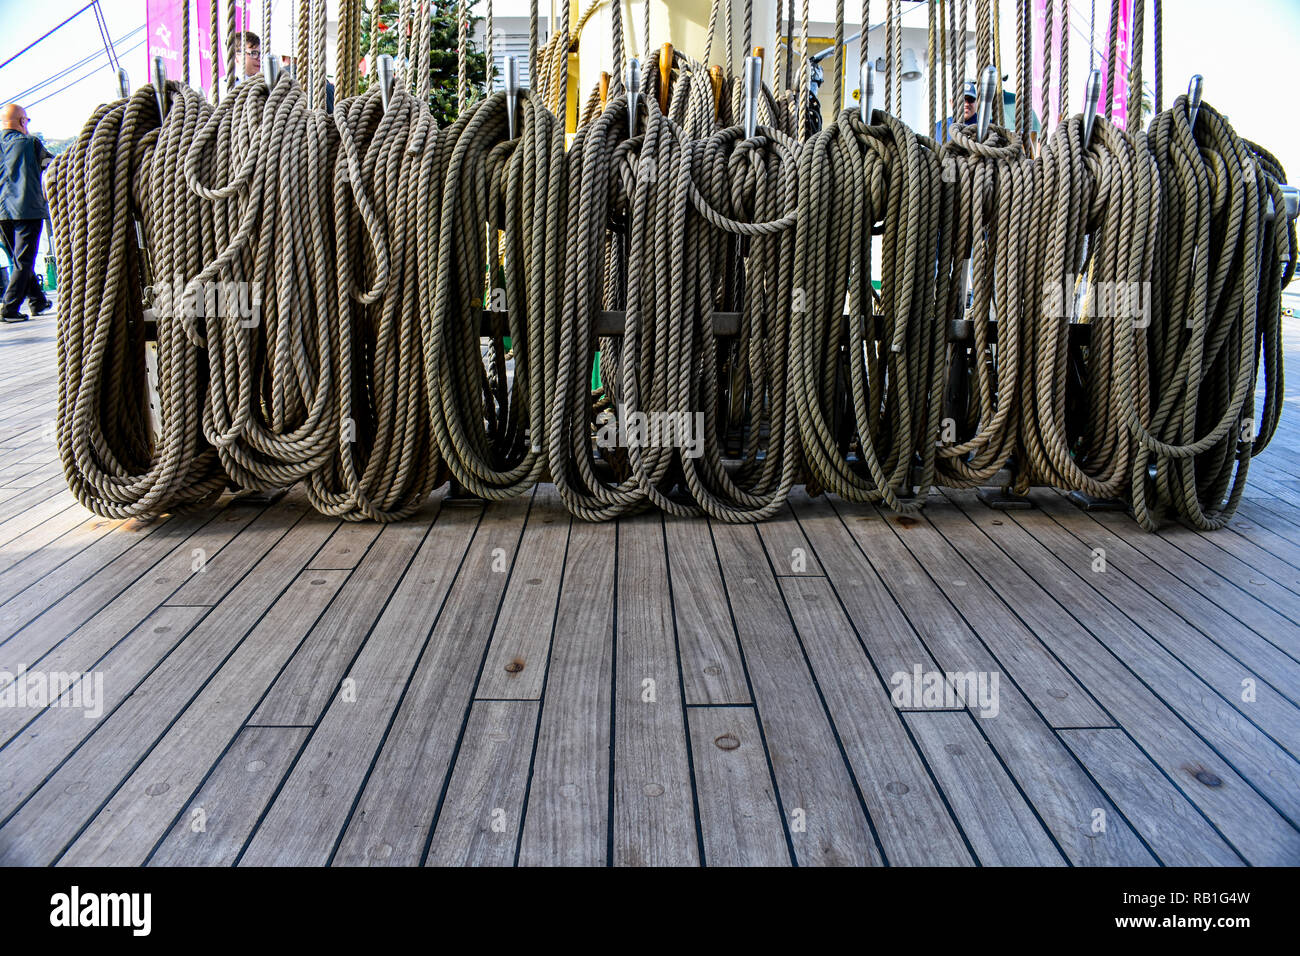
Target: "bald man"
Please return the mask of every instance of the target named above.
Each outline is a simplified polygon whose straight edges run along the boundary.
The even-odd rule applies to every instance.
[[[7,323],[27,321],[27,317],[19,310],[23,300],[28,300],[33,314],[39,314],[52,307],[36,279],[35,265],[41,228],[48,211],[41,184],[41,173],[53,158],[40,140],[28,133],[28,113],[18,104],[9,104],[0,109],[0,235],[13,266],[8,285],[4,293],[2,319]]]

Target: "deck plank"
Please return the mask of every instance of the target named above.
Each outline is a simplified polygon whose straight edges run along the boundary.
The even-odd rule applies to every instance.
[[[749,526],[712,524],[729,598],[784,816],[798,865],[881,865],[884,861],[868,820],[857,782],[853,778],[812,675],[756,528]]]
[[[534,496],[526,531],[516,563],[516,572],[511,574],[475,696],[482,699],[540,699],[564,570],[571,519],[554,487],[548,485],[538,489]]]
[[[163,608],[154,611],[111,653],[96,663],[90,680],[103,679],[103,696],[99,704],[101,716],[89,720],[79,711],[56,707],[34,709],[4,708],[6,740],[0,754],[0,763],[5,770],[0,787],[0,822],[8,817],[57,770],[61,763],[75,752],[190,632],[204,616],[206,608]]]
[[[734,625],[730,615],[714,545],[707,523],[698,520],[665,516],[664,522],[674,619],[677,630],[685,701],[689,705],[745,704],[751,702]]]
[[[99,723],[94,733],[0,829],[0,861],[15,859],[50,862],[58,858],[124,779],[201,690],[209,678],[254,627],[328,537],[328,524],[305,521],[286,534],[218,608],[208,614],[110,717]],[[119,852],[131,856],[142,848],[123,846]]]
[[[1187,799],[1185,795],[1145,756],[1121,729],[1098,729],[1060,730],[1060,736],[1085,765],[1131,824],[1136,827],[1159,860],[1168,866],[1240,866],[1243,861]]]
[[[220,520],[209,522],[147,570],[107,604],[65,636],[62,629],[76,621],[64,616],[57,625],[48,617],[42,617],[0,647],[0,663],[23,662],[47,669],[86,670],[157,608],[186,579],[195,574],[193,553],[197,547],[213,554],[231,545],[254,518],[256,511],[233,509]],[[0,715],[0,739],[4,739],[5,719]]]
[[[534,700],[476,700],[472,704],[459,755],[450,779],[427,855],[427,866],[509,866],[514,865],[537,721],[539,703]]]
[[[604,866],[608,860],[609,806],[612,800],[610,767],[614,629],[615,562],[608,557],[616,552],[617,529],[614,524],[573,523],[568,561],[560,597],[548,667],[519,854],[520,865]]]
[[[409,681],[423,645],[460,570],[482,515],[482,508],[444,505],[388,604],[346,674],[344,687],[335,688],[328,706],[295,765],[241,857],[241,865],[321,865],[328,863]]]
[[[964,712],[942,712],[924,713],[914,711],[905,713],[904,718],[945,790],[966,836],[981,864],[1005,866],[1063,866],[1067,863],[1029,804],[994,755],[991,747],[974,725],[975,718]]]
[[[214,765],[213,755],[225,752],[281,668],[347,579],[347,571],[303,571],[240,643],[126,779],[60,860],[60,865],[143,865],[149,849],[164,837]]]
[[[1300,833],[1222,755],[1241,746],[1221,723],[1226,706],[1207,688],[1198,693],[1189,671],[1173,659],[1145,649],[1126,659],[1113,649],[1124,650],[1125,629],[1103,628],[1109,621],[1109,606],[1092,592],[1072,582],[1073,573],[1006,514],[991,511],[976,503],[972,492],[948,492],[975,533],[953,538],[955,545],[978,549],[979,559],[972,568],[1007,597],[1034,632],[1170,777],[1196,784],[1188,789],[1189,797],[1251,863],[1276,864],[1300,858]],[[1196,775],[1221,782],[1213,787],[1199,782]],[[1181,713],[1175,713],[1168,701],[1181,705]]]
[[[1092,609],[1088,620],[1115,638],[1110,645],[1131,662],[1141,659],[1166,661],[1171,669],[1183,671],[1182,689],[1186,701],[1174,709],[1194,711],[1230,736],[1234,751],[1260,776],[1247,775],[1278,805],[1293,823],[1300,822],[1300,762],[1279,743],[1284,740],[1294,746],[1300,742],[1300,712],[1281,695],[1267,693],[1269,687],[1261,678],[1123,574],[1118,558],[1107,552],[1104,570],[1094,570],[1095,546],[1068,534],[1047,515],[1025,512],[1013,518],[1045,547],[1069,573],[1068,594],[1086,602],[1094,594],[1105,610]],[[1243,682],[1254,679],[1259,693],[1256,701],[1243,700]]]
[[[277,678],[249,722],[260,725],[299,726],[315,725],[338,690],[347,670],[385,608],[429,530],[425,522],[437,520],[438,504],[419,509],[420,522],[386,524],[344,587],[339,599],[333,603]]]
[[[244,728],[181,813],[171,830],[148,859],[149,866],[232,866],[310,732],[308,728],[250,726]]]
[[[1036,495],[1032,498],[1041,505],[1043,513],[1054,518],[1062,529],[1090,547],[1105,548],[1108,570],[1125,576],[1136,590],[1140,590],[1201,633],[1233,659],[1261,676],[1283,700],[1291,702],[1290,713],[1298,715],[1294,706],[1300,690],[1300,662],[1289,654],[1300,651],[1300,629],[1251,595],[1229,585],[1208,568],[1155,535],[1136,536],[1110,519],[1089,523],[1069,521],[1068,504],[1055,495]],[[1213,673],[1215,668],[1199,666],[1189,654],[1179,654],[1200,673]]]
[[[876,822],[885,857],[891,865],[971,865],[972,857],[937,785],[889,697],[886,677],[876,673],[829,581],[824,578],[792,577],[780,581],[782,592],[845,751],[861,788],[871,819]]]
[[[186,519],[194,528],[201,522],[195,515],[185,519],[166,517],[152,521],[125,521],[117,525],[112,534],[106,534],[73,555],[61,556],[52,553],[45,555],[46,564],[36,565],[36,573],[32,573],[26,562],[0,578],[0,641],[6,639],[28,622],[55,605],[69,593],[95,577],[151,534]]]
[[[817,560],[815,551],[798,520],[788,505],[771,519],[758,525],[760,537],[777,576],[821,576],[825,573]]]
[[[787,866],[792,860],[755,714],[750,707],[691,707],[688,712],[694,774],[697,782],[704,861],[711,866]]]
[[[657,514],[621,520],[617,548],[616,647],[614,696],[613,865],[698,865],[699,847],[679,661],[675,640],[662,518]]]
[[[524,524],[531,502],[527,498],[489,504],[443,607],[425,643],[377,758],[344,831],[332,861],[333,865],[415,865],[421,862],[457,753],[461,748],[476,683],[481,673],[487,647],[510,577],[522,571],[517,566],[523,538],[542,534],[544,525]]]
[[[967,675],[986,682],[979,701],[968,702],[967,710],[978,720],[979,728],[1062,852],[1076,865],[1147,865],[1154,862],[1130,828],[1117,824],[1103,841],[1096,839],[1089,826],[1091,809],[1107,804],[1104,796],[1051,730],[1049,714],[1061,714],[1046,703],[1060,701],[1051,691],[1055,686],[1073,690],[1077,698],[1085,698],[1083,690],[1035,640],[1022,656],[1014,656],[1019,649],[1000,644],[1014,668],[994,657],[902,543],[903,535],[923,537],[928,533],[919,518],[896,533],[893,521],[885,521],[874,510],[849,523],[854,537],[900,605],[943,673]],[[1041,690],[1040,700],[1030,700],[1024,691],[1025,684]],[[1105,719],[1096,705],[1086,713]],[[901,675],[905,682],[913,668]]]

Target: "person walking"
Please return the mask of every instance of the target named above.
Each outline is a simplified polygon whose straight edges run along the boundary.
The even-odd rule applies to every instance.
[[[12,264],[12,270],[4,293],[2,319],[7,323],[26,321],[28,317],[19,310],[24,299],[28,300],[33,314],[38,315],[52,307],[37,279],[35,265],[42,225],[49,213],[41,182],[41,173],[53,158],[40,140],[28,133],[29,116],[18,104],[9,104],[0,109],[0,235]]]

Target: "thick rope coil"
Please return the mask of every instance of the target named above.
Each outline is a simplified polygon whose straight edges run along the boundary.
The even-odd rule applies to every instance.
[[[421,505],[436,482],[439,458],[431,427],[424,375],[409,370],[423,356],[428,289],[419,276],[436,253],[436,219],[417,212],[439,206],[446,148],[427,105],[399,83],[394,86],[386,113],[378,89],[339,103],[334,118],[340,140],[333,176],[334,237],[339,261],[331,333],[337,357],[334,368],[340,383],[335,393],[329,462],[310,477],[309,500],[319,511],[349,519],[393,520],[408,516]]]
[[[1135,517],[1151,529],[1169,512],[1188,525],[1206,530],[1222,527],[1234,513],[1244,490],[1250,457],[1268,443],[1280,411],[1281,393],[1279,322],[1281,284],[1294,272],[1296,257],[1294,224],[1263,226],[1269,198],[1279,212],[1284,209],[1277,162],[1239,137],[1219,112],[1202,102],[1194,130],[1190,124],[1185,95],[1153,120],[1148,142],[1159,175],[1161,220],[1153,242],[1161,264],[1152,296],[1153,317],[1144,335],[1150,346],[1151,403],[1148,409],[1126,409],[1126,421],[1141,447],[1132,468]],[[1265,367],[1264,429],[1255,423],[1255,383],[1261,361]],[[1116,387],[1122,392],[1132,386],[1126,362],[1121,361]]]
[[[1152,275],[1152,249],[1159,213],[1157,176],[1142,139],[1098,117],[1088,149],[1083,152],[1082,118],[1076,114],[1042,145],[1040,202],[1031,220],[1038,231],[1030,263],[1034,271],[1029,289],[1036,290],[1039,316],[1025,328],[1022,379],[1034,396],[1021,402],[1021,485],[1031,481],[1082,491],[1099,499],[1125,496],[1134,444],[1125,416],[1144,415],[1149,404],[1142,306]],[[1079,275],[1086,275],[1087,294],[1079,320],[1090,326],[1086,354],[1069,342]]]
[[[882,501],[899,512],[919,509],[925,495],[913,493],[933,480],[942,392],[944,325],[935,313],[946,294],[947,252],[940,246],[940,225],[949,189],[932,142],[913,133],[890,114],[876,110],[871,127],[863,125],[855,110],[844,110],[835,123],[806,143],[801,156],[795,282],[805,301],[794,312],[792,384],[807,468],[817,485],[852,501]],[[872,283],[872,235],[883,220],[881,291],[877,299]],[[935,262],[945,262],[943,283],[939,282]],[[913,465],[920,466],[920,481],[913,481]]]
[[[952,245],[948,267],[952,275],[943,317],[968,317],[971,329],[970,341],[949,344],[946,385],[947,418],[940,429],[938,471],[940,483],[958,487],[985,485],[1008,461],[1016,447],[1019,408],[1030,392],[1019,376],[1024,328],[1037,317],[1031,311],[1038,297],[1029,260],[1033,254],[1030,219],[1041,184],[1041,167],[1025,156],[1017,136],[998,126],[992,127],[989,141],[978,142],[973,126],[957,124],[945,149],[945,173],[955,184],[952,221],[944,229]],[[965,262],[970,261],[971,307],[962,298]],[[996,336],[990,336],[990,320],[996,320]]]
[[[144,264],[134,225],[138,217],[154,275],[167,276],[198,269],[214,248],[213,215],[204,202],[187,191],[179,160],[211,111],[199,94],[182,84],[168,84],[171,101],[166,123],[160,127],[153,87],[145,84],[131,98],[96,109],[75,143],[53,162],[45,179],[62,284],[59,297],[58,326],[59,399],[56,437],[68,485],[85,508],[114,519],[154,515],[203,502],[218,495],[227,482],[213,450],[203,441],[201,423],[207,364],[173,310],[159,316],[157,327],[159,432],[152,434],[145,363]]]
[[[555,335],[560,286],[549,278],[560,274],[563,258],[564,136],[562,123],[527,92],[520,93],[521,133],[515,140],[506,140],[506,93],[499,92],[473,106],[451,129],[454,145],[446,173],[433,286],[434,295],[425,348],[425,378],[431,416],[438,444],[452,473],[465,488],[484,498],[501,499],[522,494],[540,479],[546,464],[546,412],[545,337]],[[484,368],[478,317],[483,308],[484,272],[490,275],[488,307],[508,310],[509,320],[496,319],[489,347],[490,370]],[[484,262],[484,248],[497,249],[498,229],[504,233],[504,263]],[[508,378],[503,341],[507,335],[511,341],[513,376]]]
[[[269,96],[262,80],[241,84],[217,107],[191,145],[184,164],[190,191],[229,210],[229,220],[217,222],[217,252],[186,285],[186,299],[216,299],[208,291],[225,283],[237,284],[240,300],[236,309],[228,301],[193,325],[193,336],[206,347],[211,371],[208,400],[204,408],[204,432],[234,483],[245,488],[282,488],[308,476],[323,466],[333,448],[337,423],[332,419],[337,349],[331,331],[335,260],[330,211],[337,135],[325,113],[308,109],[306,92],[290,77],[283,77]]]

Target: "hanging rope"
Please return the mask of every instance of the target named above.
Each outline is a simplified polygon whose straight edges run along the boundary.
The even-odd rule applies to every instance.
[[[901,122],[902,3],[886,3],[887,108],[864,120],[849,109],[818,131],[810,107],[809,3],[803,5],[795,80],[793,2],[752,137],[734,124],[745,106],[738,77],[708,75],[719,42],[733,61],[735,12],[712,6],[705,59],[647,51],[638,116],[630,117],[626,91],[588,98],[570,149],[564,149],[568,58],[599,0],[537,48],[535,3],[530,14],[531,90],[521,91],[511,138],[504,95],[469,88],[468,2],[457,3],[459,118],[439,131],[428,106],[432,20],[428,0],[400,0],[396,26],[400,70],[386,109],[376,83],[357,96],[362,0],[339,2],[337,112],[326,115],[325,2],[304,0],[291,20],[297,75],[237,80],[238,52],[227,5],[227,92],[214,107],[184,84],[170,84],[164,121],[150,87],[98,110],[47,174],[55,252],[66,281],[59,312],[59,451],[70,487],[88,509],[120,518],[202,505],[225,491],[302,485],[316,510],[351,520],[395,521],[413,513],[442,480],[494,501],[551,480],[574,515],[596,521],[649,508],[731,522],[763,520],[782,508],[794,483],[907,512],[920,508],[931,485],[984,486],[1009,470],[1015,491],[1037,483],[1125,501],[1147,529],[1171,518],[1207,531],[1228,522],[1244,490],[1250,459],[1269,444],[1284,405],[1280,294],[1296,269],[1297,247],[1278,162],[1203,103],[1194,127],[1183,97],[1141,131],[1142,12],[1134,16],[1128,132],[1101,118],[1085,143],[1082,117],[1067,114],[1069,9],[1050,7],[1039,47],[1029,33],[1027,0],[1017,0],[1017,130],[950,123],[943,146]],[[962,108],[968,0],[929,1],[930,115]],[[975,66],[1000,68],[996,0],[975,0]],[[1043,133],[1036,159],[1027,155],[1034,49],[1044,58]],[[843,103],[843,3],[836,2],[834,99]],[[621,66],[625,40],[621,4],[610,9],[611,56]],[[151,410],[145,320],[156,323],[156,401]],[[864,2],[861,59],[869,57],[870,6]],[[1153,38],[1160,100],[1160,3]],[[371,76],[381,11],[372,4]],[[222,59],[214,14],[210,66]],[[607,329],[608,312],[623,313],[621,336]],[[489,6],[485,49],[491,67],[494,29]],[[747,51],[753,7],[740,11]],[[714,335],[720,312],[735,329]],[[1058,97],[1049,94],[1059,48]]]
[[[951,197],[935,150],[888,112],[875,112],[876,125],[863,126],[855,111],[845,110],[834,123],[805,144],[801,157],[794,281],[805,295],[804,308],[794,313],[792,384],[806,466],[819,487],[853,501],[883,501],[896,511],[916,511],[924,500],[913,488],[933,481],[941,397],[943,327],[933,316],[949,279],[946,272],[940,284],[935,268],[936,255],[948,259],[938,240],[942,211]],[[880,297],[873,292],[871,265],[874,226],[882,222]],[[841,408],[840,390],[848,391],[848,408]],[[912,464],[920,463],[921,478],[914,482]],[[850,304],[846,328],[843,316],[846,293]]]
[[[1125,409],[1126,421],[1141,447],[1132,469],[1134,515],[1145,527],[1154,528],[1166,511],[1193,527],[1209,530],[1224,526],[1233,514],[1244,490],[1250,457],[1267,445],[1281,407],[1279,291],[1295,270],[1295,225],[1263,224],[1269,198],[1281,210],[1280,168],[1272,157],[1240,139],[1220,113],[1202,102],[1194,128],[1190,125],[1186,96],[1179,96],[1171,108],[1153,119],[1148,141],[1159,176],[1161,219],[1153,245],[1162,262],[1152,294],[1153,317],[1145,336],[1151,348],[1152,401],[1148,408]],[[1265,369],[1264,428],[1256,434],[1254,394],[1256,373],[1261,361]],[[1122,391],[1130,386],[1129,363],[1120,361],[1117,387]]]
[[[210,11],[210,27],[209,66],[212,85],[211,95],[213,105],[219,104],[220,96],[220,71],[221,53],[219,29],[219,19],[220,13],[219,0],[211,0]]]
[[[167,123],[161,127],[152,85],[143,85],[131,98],[97,108],[73,145],[55,158],[46,175],[55,248],[64,282],[59,298],[59,359],[58,446],[69,487],[82,505],[98,514],[118,518],[153,515],[213,499],[226,484],[215,453],[202,439],[201,416],[207,376],[201,350],[185,332],[179,298],[165,298],[157,325],[157,384],[159,431],[151,434],[144,337],[145,264],[132,224],[138,216],[149,253],[148,282],[160,284],[197,267],[215,244],[213,215],[199,198],[186,190],[180,164],[189,142],[212,110],[195,90],[172,82]],[[191,227],[179,235],[170,228],[177,221]]]

